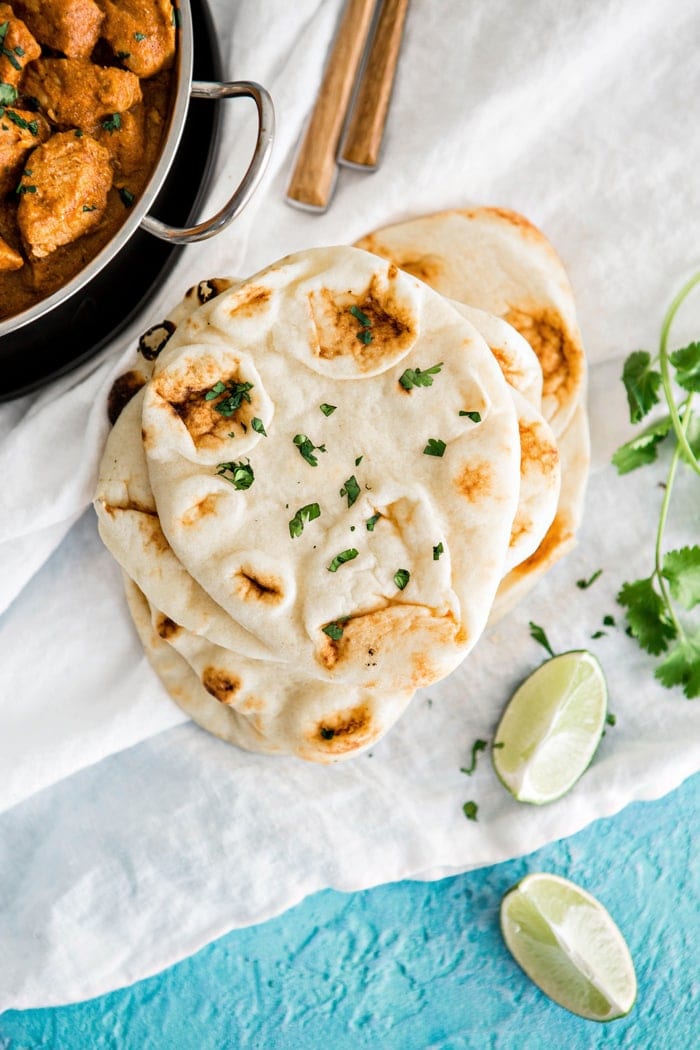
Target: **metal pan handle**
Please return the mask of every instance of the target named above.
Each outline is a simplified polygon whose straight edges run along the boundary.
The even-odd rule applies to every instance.
[[[182,228],[172,226],[148,215],[141,220],[141,227],[155,236],[172,244],[189,244],[207,239],[224,230],[245,206],[261,180],[270,157],[274,131],[274,110],[270,95],[261,85],[250,81],[230,82],[210,82],[194,81],[191,87],[190,97],[217,101],[223,99],[242,96],[254,99],[258,116],[258,131],[256,145],[249,165],[240,183],[227,203],[212,217],[194,226]]]

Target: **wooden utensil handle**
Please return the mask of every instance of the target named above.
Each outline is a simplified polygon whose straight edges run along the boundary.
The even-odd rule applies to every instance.
[[[384,0],[372,46],[356,99],[342,148],[341,160],[349,165],[374,169],[377,165],[390,99],[409,0]]]
[[[321,85],[296,161],[287,192],[288,199],[314,209],[324,209],[328,203],[334,183],[339,140],[356,76],[362,57],[373,13],[375,0],[348,0],[325,70]]]

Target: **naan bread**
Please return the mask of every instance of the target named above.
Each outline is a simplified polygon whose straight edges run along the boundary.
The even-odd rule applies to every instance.
[[[576,320],[572,290],[561,261],[545,236],[523,216],[505,209],[486,207],[440,212],[379,229],[357,241],[358,246],[390,260],[446,296],[504,318],[526,338],[539,358],[543,374],[543,413],[557,437],[564,432],[586,387],[586,361]]]
[[[151,620],[149,649],[167,653],[156,664],[180,667],[170,650],[187,663],[193,717],[203,720],[201,691],[237,713],[221,735],[254,749],[279,749],[319,760],[331,760],[365,746],[386,731],[417,687],[436,681],[458,664],[480,635],[506,562],[519,491],[520,444],[512,394],[484,340],[465,318],[421,282],[361,251],[337,248],[301,253],[218,295],[169,326],[151,377],[121,415],[104,456],[96,504],[104,540],[145,594]],[[248,394],[228,417],[216,411],[226,395],[209,392],[244,383]],[[222,463],[245,464],[253,480],[249,488],[235,488],[220,471]],[[300,509],[318,503],[321,521],[308,520],[300,536],[290,536],[290,523]],[[439,363],[431,384],[407,389],[399,381],[407,369],[426,371]],[[445,441],[444,456],[423,454],[432,443]],[[241,715],[255,729],[251,736],[237,729]],[[312,464],[299,453],[309,433]],[[459,411],[480,412],[478,424]],[[326,416],[319,405],[336,406]],[[338,561],[350,549],[358,555]]]

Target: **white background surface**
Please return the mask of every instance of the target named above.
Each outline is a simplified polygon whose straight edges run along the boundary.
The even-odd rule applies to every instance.
[[[297,212],[282,202],[297,140],[316,91],[340,3],[212,2],[230,77],[258,79],[274,94],[279,134],[264,187],[232,229],[214,241],[188,249],[146,318],[102,359],[34,396],[0,407],[0,662],[0,944],[0,1008],[84,999],[156,971],[235,925],[260,921],[323,886],[354,889],[406,877],[433,877],[530,851],[636,799],[660,796],[700,767],[700,707],[652,681],[653,662],[620,629],[590,643],[623,580],[649,574],[664,462],[621,480],[605,463],[630,432],[619,374],[628,351],[655,346],[663,312],[680,284],[700,263],[700,137],[696,125],[700,20],[693,2],[494,2],[487,5],[414,0],[410,9],[381,168],[372,176],[343,172],[331,209],[322,217]],[[545,230],[570,270],[589,358],[594,469],[580,545],[514,614],[488,634],[462,668],[438,687],[419,693],[401,722],[370,755],[331,769],[244,754],[185,724],[146,664],[125,610],[117,568],[100,544],[89,504],[104,433],[104,396],[140,331],[159,319],[193,281],[218,274],[248,274],[286,252],[314,244],[349,242],[376,226],[429,210],[492,203],[520,210]],[[460,773],[475,737],[488,737],[516,683],[545,655],[528,636],[530,618],[544,625],[556,650],[590,644],[603,661],[618,722],[607,734],[591,769],[569,797],[541,810],[516,805],[497,783],[484,756],[474,779]],[[242,164],[227,172],[230,155],[247,156],[254,122],[243,102],[228,119],[214,204],[227,195]],[[667,543],[697,539],[698,500],[682,470]],[[681,317],[674,343],[698,333],[698,300]],[[601,567],[605,573],[589,591],[577,590],[574,580]],[[466,822],[460,808],[468,797],[479,802],[479,823]]]

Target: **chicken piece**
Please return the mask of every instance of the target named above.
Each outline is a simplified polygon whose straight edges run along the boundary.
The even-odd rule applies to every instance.
[[[17,88],[25,66],[41,55],[41,48],[25,23],[15,16],[13,9],[10,5],[0,2],[0,83],[7,84]]]
[[[117,3],[110,0],[98,0],[105,16],[101,35],[106,39],[125,66],[140,77],[149,77],[169,66],[175,51],[175,19],[171,0],[121,0]]]
[[[9,271],[21,268],[24,264],[24,260],[21,255],[17,252],[0,236],[0,271]]]
[[[0,120],[0,198],[16,189],[27,155],[35,148],[49,138],[50,132],[49,125],[40,114],[12,107],[5,107]]]
[[[112,67],[101,67],[81,58],[47,58],[35,61],[26,71],[22,85],[23,92],[36,98],[51,120],[58,125],[72,126],[91,131],[105,118],[115,113],[123,113],[141,100],[140,81],[133,73]]]
[[[89,135],[78,136],[75,131],[55,134],[43,145],[38,147],[27,159],[32,175],[23,179],[22,186],[26,183],[36,188],[31,192],[21,192],[18,210],[18,222],[25,244],[35,258],[43,258],[59,247],[74,241],[99,223],[107,204],[107,196],[112,184],[112,172],[108,151]]]
[[[140,171],[146,170],[150,171],[154,166],[163,130],[163,118],[156,108],[146,108],[140,104],[123,114],[114,116],[103,122],[99,128],[93,135],[109,152],[114,173],[114,186],[121,187],[127,184],[129,177]]]
[[[34,35],[40,42],[71,57],[89,57],[97,41],[103,17],[102,13],[94,0],[13,0],[13,4],[19,14],[24,19]]]

